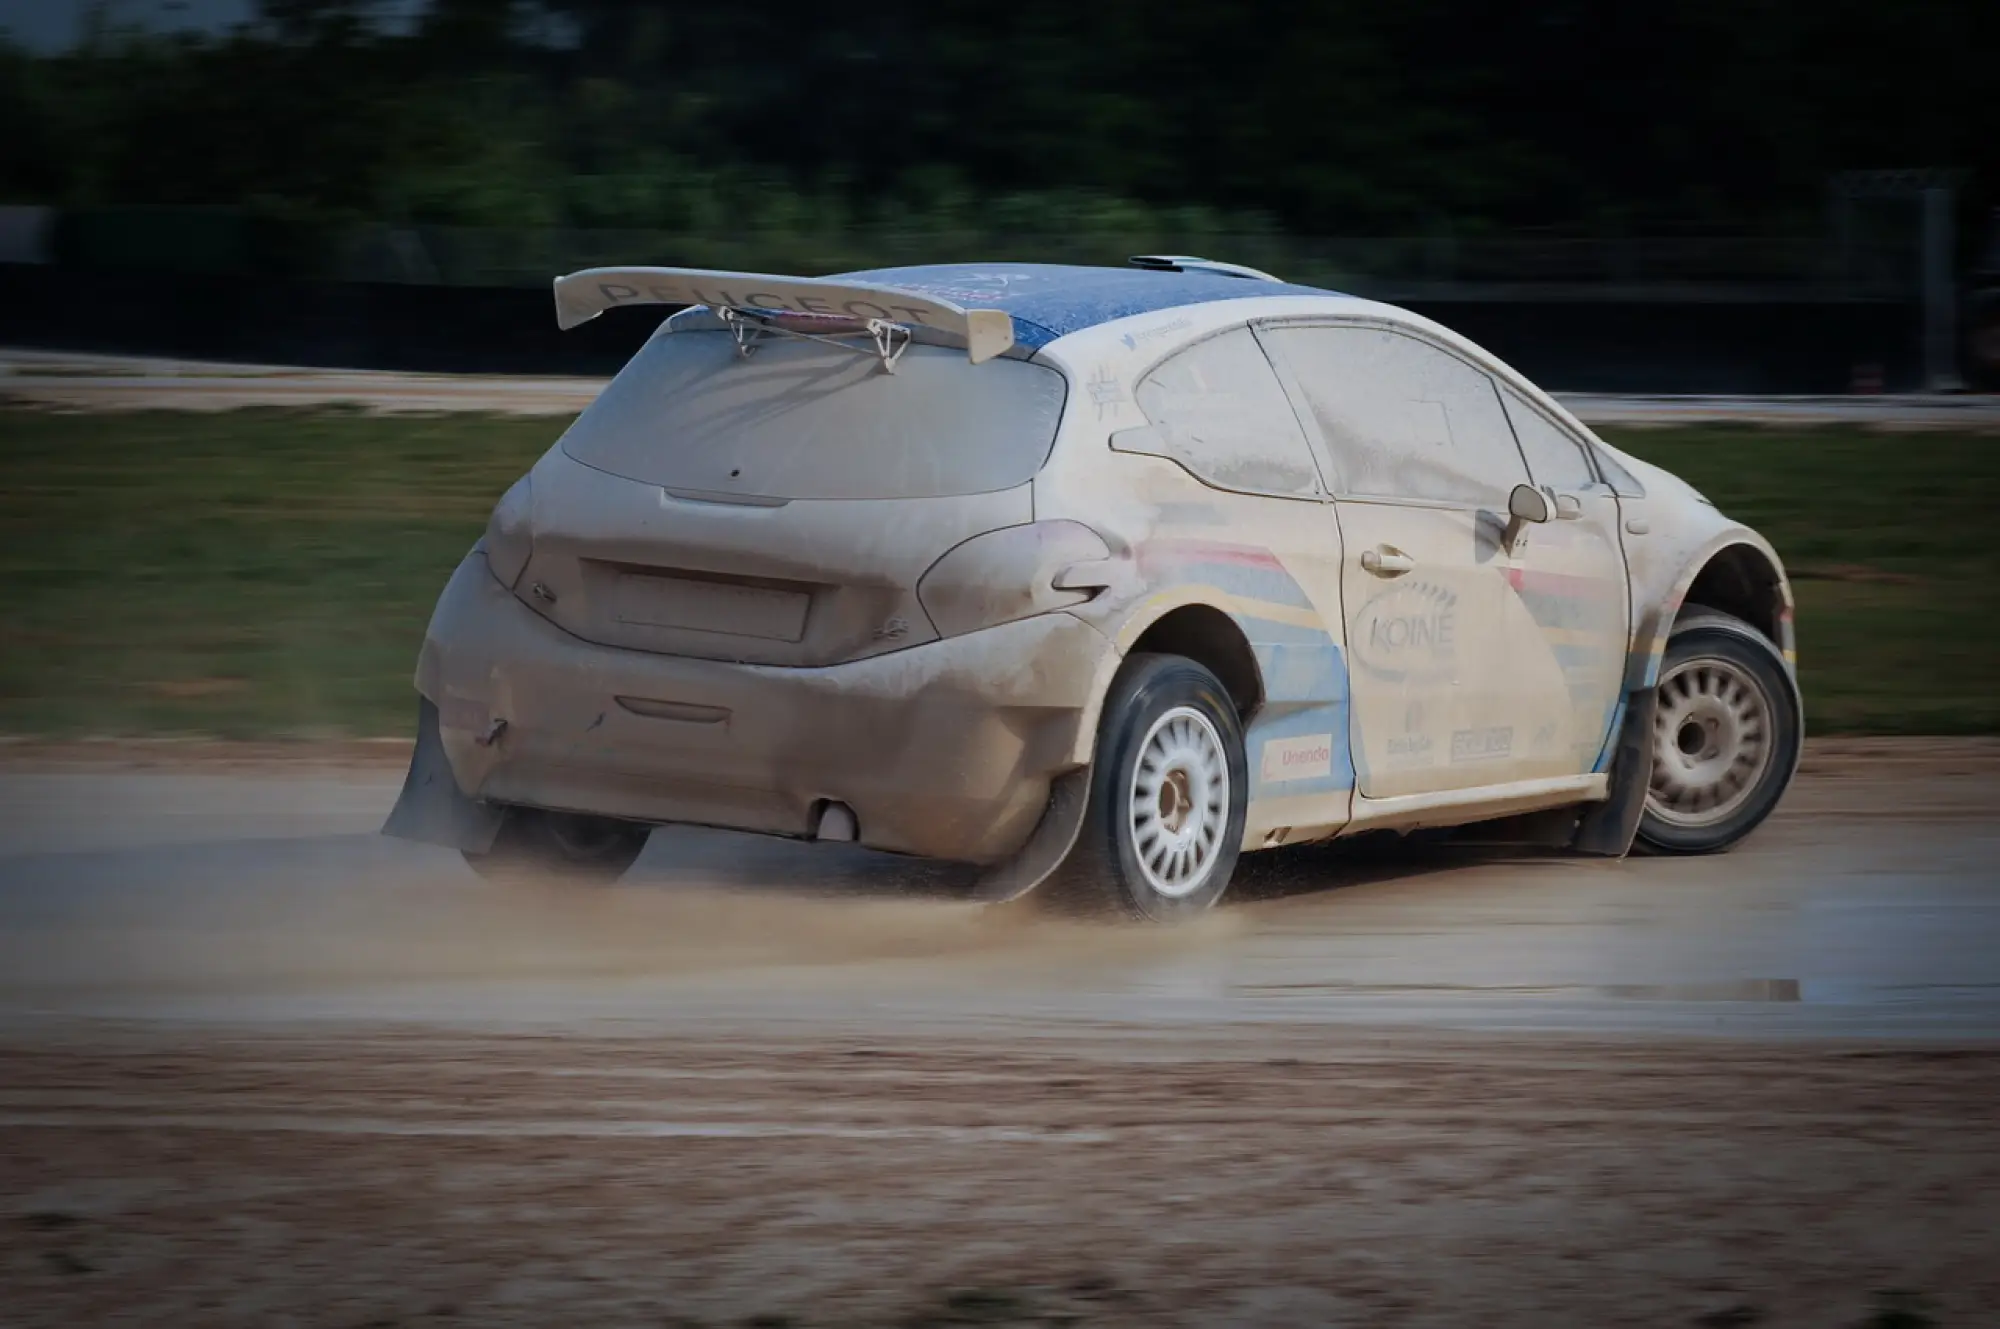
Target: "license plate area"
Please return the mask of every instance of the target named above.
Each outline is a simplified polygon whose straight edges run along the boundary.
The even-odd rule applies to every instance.
[[[713,579],[626,572],[617,575],[611,599],[612,616],[618,623],[636,626],[711,633],[793,643],[802,641],[812,597],[807,592]]]

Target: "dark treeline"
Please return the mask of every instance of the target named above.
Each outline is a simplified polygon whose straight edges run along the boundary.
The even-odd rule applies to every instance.
[[[71,205],[224,204],[293,219],[708,230],[906,214],[921,224],[980,209],[989,224],[1047,230],[1177,215],[1193,230],[1230,228],[1327,235],[1469,235],[1535,228],[1589,235],[1817,231],[1831,172],[1858,168],[1941,166],[1968,170],[1968,209],[1988,201],[2000,156],[2000,3],[1984,0],[1681,0],[1676,4],[1449,0],[1104,0],[1078,5],[707,0],[691,3],[439,1],[412,29],[389,35],[367,22],[367,5],[338,0],[265,0],[258,23],[226,37],[145,38],[105,30],[62,56],[0,53],[0,201]]]

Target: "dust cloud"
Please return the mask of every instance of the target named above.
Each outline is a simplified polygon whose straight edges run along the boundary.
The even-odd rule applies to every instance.
[[[228,861],[206,875],[198,852],[179,856],[164,877],[49,907],[0,937],[0,990],[216,989],[457,981],[729,979],[736,985],[937,981],[942,968],[956,981],[985,977],[1057,983],[1220,943],[1240,931],[1240,921],[1224,913],[1172,932],[1055,916],[1027,905],[991,908],[935,895],[801,891],[792,886],[663,882],[640,875],[612,888],[551,881],[500,884],[478,880],[460,865],[370,872],[343,880],[320,869],[310,882],[288,881],[282,865],[261,878]]]

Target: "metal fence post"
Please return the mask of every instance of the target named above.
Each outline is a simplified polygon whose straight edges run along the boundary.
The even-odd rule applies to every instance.
[[[1933,184],[1923,190],[1923,280],[1925,381],[1927,389],[1934,392],[1962,391],[1965,385],[1958,372],[1956,336],[1956,294],[1954,278],[1954,190]]]

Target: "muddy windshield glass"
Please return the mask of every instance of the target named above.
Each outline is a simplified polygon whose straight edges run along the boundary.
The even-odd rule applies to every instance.
[[[657,334],[573,425],[561,444],[570,457],[599,469],[670,489],[782,499],[856,499],[937,497],[1008,489],[1031,479],[1048,456],[1062,411],[1066,387],[1060,372],[1006,357],[970,365],[963,350],[923,344],[909,346],[892,373],[883,372],[876,355],[804,340],[771,336],[742,359],[729,332],[697,330]]]

